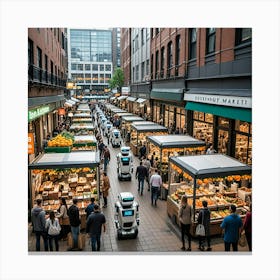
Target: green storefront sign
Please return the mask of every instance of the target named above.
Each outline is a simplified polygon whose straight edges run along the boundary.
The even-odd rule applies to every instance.
[[[39,107],[35,109],[33,109],[28,111],[28,122],[29,122],[47,113],[51,111],[51,107],[49,106],[41,106],[43,107]]]

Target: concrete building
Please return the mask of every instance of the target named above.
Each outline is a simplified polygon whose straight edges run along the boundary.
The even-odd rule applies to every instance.
[[[47,136],[52,134],[53,129],[58,125],[58,121],[62,118],[65,112],[61,109],[63,106],[65,98],[67,75],[67,32],[65,28],[29,28],[28,31],[28,120],[29,158],[29,162],[35,158],[39,153],[43,151],[43,141]]]
[[[112,31],[112,56],[113,68],[113,72],[116,68],[120,68],[121,66],[121,41],[120,43],[121,29],[119,28],[113,28]]]
[[[111,79],[113,71],[112,54],[112,30],[87,29],[68,29],[69,50],[68,48],[69,56],[68,65],[69,71],[68,78],[84,91],[88,91],[103,92],[108,86],[108,81]]]

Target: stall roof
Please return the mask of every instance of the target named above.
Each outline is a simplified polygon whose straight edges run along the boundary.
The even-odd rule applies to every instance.
[[[64,106],[68,107],[72,107],[74,105],[66,101],[64,104]]]
[[[130,122],[137,121],[144,121],[144,119],[136,115],[134,116],[124,116],[122,117],[122,121]]]
[[[127,99],[127,101],[131,101],[132,102],[136,100],[136,98],[134,97],[129,96]]]
[[[111,112],[116,113],[121,113],[121,112],[125,113],[126,111],[121,109],[117,107],[116,108],[112,108],[111,111]]]
[[[74,138],[74,142],[79,141],[95,142],[97,142],[96,138],[92,135],[75,135]]]
[[[93,124],[91,123],[89,123],[75,124],[77,123],[73,124],[70,126],[70,130],[79,129],[86,129],[93,130]]]
[[[133,128],[138,131],[142,132],[153,131],[162,131],[164,132],[169,130],[165,127],[157,124],[153,125],[140,125],[142,124],[136,125],[132,124],[131,127],[132,128]]]
[[[126,96],[120,96],[116,98],[121,101],[122,100],[126,99],[128,97]]]
[[[142,103],[149,100],[146,100],[148,99],[139,98],[135,101],[138,103]]]
[[[131,123],[134,125],[143,125],[147,126],[151,125],[155,125],[156,123],[149,121],[136,121]]]
[[[71,101],[72,100],[76,102],[80,102],[81,101],[73,97],[71,97]]]
[[[135,114],[126,112],[120,112],[119,114],[119,112],[115,114],[118,116],[122,116],[120,117],[127,116],[135,116]]]
[[[70,99],[67,99],[66,102],[71,104],[74,105],[76,104],[76,102]]]
[[[251,174],[251,167],[235,159],[225,155],[219,154],[214,154],[212,155],[203,155],[189,156],[171,157],[170,162],[178,166],[187,173],[195,178],[220,177],[239,174],[240,175],[247,174]]]
[[[83,113],[77,113],[79,114],[74,114],[73,118],[74,116],[74,118],[77,117],[91,117],[91,114]]]
[[[205,142],[197,139],[188,135],[161,135],[159,136],[149,136],[148,135],[147,140],[158,146],[162,148],[167,148],[186,147],[205,146],[206,144]]]
[[[82,152],[60,153],[48,153],[39,155],[28,167],[30,169],[45,169],[50,168],[54,169],[59,168],[84,167],[97,166],[99,165],[99,158],[97,153],[93,151],[80,151]]]

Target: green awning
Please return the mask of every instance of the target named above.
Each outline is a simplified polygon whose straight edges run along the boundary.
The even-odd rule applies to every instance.
[[[210,104],[202,103],[190,102],[190,101],[186,103],[185,109],[207,113],[219,116],[228,118],[233,119],[244,121],[251,123],[252,121],[252,110],[250,109],[246,109],[234,107],[220,106]]]
[[[163,89],[162,91],[156,90],[152,90],[151,93],[151,99],[164,100],[170,101],[181,102],[183,99],[183,92],[180,90],[179,90]]]

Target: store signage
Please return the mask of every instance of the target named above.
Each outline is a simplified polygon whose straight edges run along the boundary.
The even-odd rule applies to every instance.
[[[35,153],[34,148],[34,137],[33,133],[28,133],[28,154],[33,154]]]
[[[58,111],[58,115],[65,115],[65,109],[63,108],[59,108]]]
[[[50,112],[50,106],[44,106],[31,110],[28,111],[28,121],[31,121],[49,112]]]
[[[212,104],[226,106],[244,108],[252,108],[252,98],[250,97],[242,97],[232,96],[218,95],[198,94],[189,94],[185,93],[184,98],[184,100],[189,101]]]

